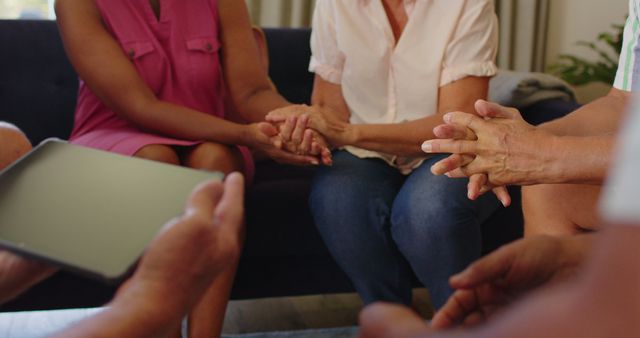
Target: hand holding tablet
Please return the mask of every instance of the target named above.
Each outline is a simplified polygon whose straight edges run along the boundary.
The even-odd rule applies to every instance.
[[[164,224],[182,213],[185,201],[194,187],[201,182],[211,180],[222,180],[222,174],[200,171],[71,145],[58,141],[48,141],[35,148],[32,152],[0,173],[0,246],[25,256],[48,261],[58,266],[107,281],[114,282],[123,278]]]

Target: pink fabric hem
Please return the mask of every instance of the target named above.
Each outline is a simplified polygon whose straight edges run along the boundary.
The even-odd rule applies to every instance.
[[[93,131],[76,138],[71,138],[70,143],[83,146],[112,152],[127,156],[133,156],[137,151],[146,146],[156,144],[175,146],[194,146],[203,143],[203,141],[191,141],[175,139],[151,134],[142,133],[138,131],[128,131],[109,129],[102,129]],[[247,185],[251,185],[253,181],[255,173],[255,164],[250,150],[244,146],[236,146],[242,155],[243,161],[243,168],[242,172],[246,179]]]

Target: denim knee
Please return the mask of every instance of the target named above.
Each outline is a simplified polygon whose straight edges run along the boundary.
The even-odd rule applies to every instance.
[[[350,278],[365,303],[380,301],[400,302],[407,304],[411,301],[411,274],[408,264],[398,251],[391,237],[389,226],[390,209],[396,194],[403,181],[402,175],[390,173],[387,164],[377,160],[355,159],[351,154],[334,156],[334,166],[318,170],[312,184],[312,188],[309,201],[314,221],[327,247],[338,264]]]
[[[433,305],[442,306],[452,291],[448,284],[448,279],[451,275],[460,271],[481,254],[481,233],[477,213],[476,202],[468,200],[466,194],[466,180],[457,180],[436,176],[423,172],[414,172],[407,180],[397,196],[392,208],[391,222],[393,238],[399,250],[408,261],[416,275],[431,293]]]

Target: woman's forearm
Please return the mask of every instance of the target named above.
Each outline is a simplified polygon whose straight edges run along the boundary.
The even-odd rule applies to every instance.
[[[141,128],[147,130],[170,137],[189,140],[202,140],[226,144],[236,144],[247,145],[248,141],[246,137],[246,126],[181,106],[158,100],[152,100],[138,106],[140,107],[128,110],[126,113],[119,114]]]
[[[235,103],[239,115],[248,122],[264,122],[266,114],[273,110],[291,105],[288,101],[273,89],[269,88],[262,88],[250,93],[245,97]]]
[[[424,156],[420,146],[425,140],[434,139],[433,129],[444,122],[439,114],[409,122],[394,124],[373,124],[351,125],[348,132],[350,140],[346,142],[349,145],[369,150],[402,156]]]
[[[441,87],[438,94],[437,114],[417,120],[403,123],[388,125],[360,125],[354,127],[354,146],[371,150],[403,156],[420,156],[424,155],[420,148],[422,142],[435,138],[433,130],[436,126],[443,124],[442,118],[447,112],[459,111],[476,114],[474,105],[476,100],[487,98],[489,78],[469,76]]]

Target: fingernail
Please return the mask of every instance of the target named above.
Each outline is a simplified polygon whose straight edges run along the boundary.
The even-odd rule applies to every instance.
[[[428,141],[427,141],[423,143],[421,147],[422,151],[426,153],[431,153],[433,148],[430,142]]]
[[[319,161],[314,159],[315,160],[311,160],[311,164],[313,165],[317,165],[315,166],[319,165]]]
[[[432,174],[437,175],[438,175],[438,173],[436,165],[432,165],[434,166],[431,166],[430,170]]]

